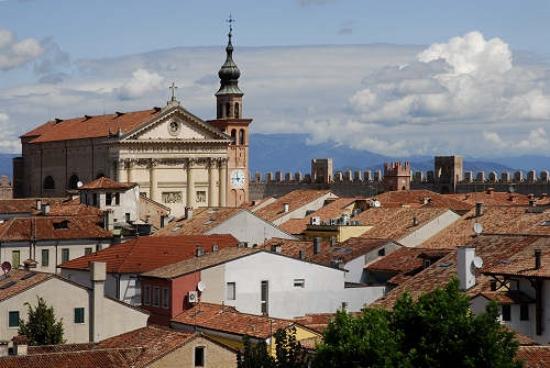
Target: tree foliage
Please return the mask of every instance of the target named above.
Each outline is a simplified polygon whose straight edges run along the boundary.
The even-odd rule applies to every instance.
[[[253,343],[248,336],[243,339],[243,350],[237,354],[237,368],[304,368],[308,367],[308,356],[305,350],[296,339],[296,331],[294,327],[287,330],[280,329],[274,334],[275,344],[275,357],[269,354],[268,347],[265,341]]]
[[[449,368],[468,367],[514,368],[522,366],[515,359],[518,346],[513,334],[498,322],[498,310],[496,304],[490,304],[485,313],[475,316],[471,313],[467,296],[459,290],[457,281],[453,280],[444,288],[440,288],[419,298],[416,302],[406,293],[397,302],[392,311],[368,308],[358,318],[340,311],[326,329],[323,342],[317,350],[313,367],[393,367],[407,368],[412,367]]]
[[[48,307],[45,301],[39,296],[37,306],[33,308],[33,306],[28,303],[24,303],[27,307],[27,322],[20,321],[19,329],[18,333],[27,337],[30,346],[60,344],[64,342],[63,337],[64,332],[62,320],[56,321],[55,315],[53,307]]]

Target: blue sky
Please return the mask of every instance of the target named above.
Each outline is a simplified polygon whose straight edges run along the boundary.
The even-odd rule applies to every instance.
[[[213,118],[215,104],[213,95],[218,85],[216,73],[224,58],[228,15],[231,11],[236,19],[234,35],[235,59],[242,72],[241,87],[245,93],[245,114],[254,119],[253,133],[307,133],[311,142],[327,142],[389,155],[436,154],[455,153],[478,156],[518,155],[534,153],[550,155],[550,35],[550,1],[466,0],[373,1],[369,0],[186,1],[104,0],[0,0],[0,152],[19,152],[18,135],[53,117],[68,117],[162,106],[168,97],[167,86],[173,81],[179,85],[178,95],[185,107],[205,119]]]

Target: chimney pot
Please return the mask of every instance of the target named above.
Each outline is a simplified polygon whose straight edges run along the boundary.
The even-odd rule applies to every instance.
[[[36,210],[41,211],[42,207],[42,201],[41,199],[37,199],[36,202]]]
[[[288,213],[289,211],[289,205],[288,203],[284,203],[283,207],[283,211],[284,213]]]
[[[474,261],[475,257],[475,248],[470,246],[463,246],[457,248],[457,274],[458,272],[459,285],[462,290],[467,290],[474,286],[476,282],[476,277],[472,265]]]
[[[540,269],[542,265],[541,264],[541,257],[542,253],[541,249],[535,249],[534,255],[535,257],[535,269]]]
[[[477,217],[482,216],[484,211],[483,204],[482,202],[477,202],[475,205],[475,216]]]

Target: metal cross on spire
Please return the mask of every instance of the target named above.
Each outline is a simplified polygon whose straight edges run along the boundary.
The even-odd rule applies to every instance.
[[[171,91],[172,96],[171,97],[171,101],[177,101],[176,98],[176,89],[178,89],[174,82],[173,82],[169,88]]]
[[[231,37],[232,29],[232,22],[233,24],[236,20],[233,18],[231,13],[230,12],[229,17],[226,21],[228,24],[229,22],[229,34]]]

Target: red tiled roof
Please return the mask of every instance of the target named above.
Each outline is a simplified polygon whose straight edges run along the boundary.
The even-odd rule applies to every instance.
[[[399,273],[403,272],[404,273],[412,271],[422,267],[424,258],[441,258],[452,251],[446,249],[442,250],[416,247],[403,247],[371,263],[364,268],[375,271],[386,271]],[[426,257],[421,257],[422,255],[426,255]]]
[[[160,110],[152,109],[151,110],[128,112],[121,115],[115,114],[110,114],[87,117],[80,117],[63,120],[59,122],[53,121],[49,121],[38,127],[24,134],[21,138],[29,138],[31,143],[37,143],[78,139],[91,138],[107,137],[111,134],[116,134],[119,130],[124,134],[128,133],[154,119],[159,114]]]
[[[250,314],[240,313],[233,307],[207,303],[200,303],[193,307],[183,312],[174,318],[172,322],[195,326],[202,328],[243,336],[245,335],[256,338],[265,339],[273,335],[279,329],[285,329],[290,327],[296,323],[291,320],[278,319],[270,317]]]
[[[550,211],[547,211],[542,208],[532,208],[525,206],[509,206],[493,207],[489,206],[484,208],[482,216],[475,216],[475,210],[470,211],[460,219],[426,241],[422,245],[423,247],[434,248],[452,248],[469,243],[474,235],[473,226],[476,222],[483,226],[483,232],[487,234],[531,234],[550,235]]]
[[[194,257],[197,246],[202,246],[206,252],[211,252],[213,245],[218,245],[219,249],[237,246],[238,242],[232,235],[186,235],[184,236],[152,236],[140,237],[121,244],[111,246],[94,253],[65,262],[59,267],[70,269],[88,269],[90,262],[97,261],[107,262],[107,273],[141,273]]]
[[[256,215],[270,222],[279,218],[286,214],[283,209],[285,203],[289,205],[289,212],[294,211],[312,202],[317,199],[330,193],[330,190],[322,190],[300,189],[288,193],[279,198],[275,201],[255,212]]]
[[[541,237],[533,236],[489,235],[481,235],[474,239],[471,245],[476,248],[476,255],[482,258],[483,262],[483,268],[477,272],[476,281],[476,285],[467,291],[467,295],[474,296],[483,291],[490,291],[490,278],[482,274],[509,256],[518,252],[527,247],[531,244],[541,239]],[[391,308],[397,300],[404,292],[408,292],[415,299],[421,295],[432,291],[438,287],[443,287],[454,277],[456,277],[456,251],[454,251],[393,289],[382,298],[376,301],[373,305],[378,305],[385,308]]]
[[[520,346],[520,347],[517,353],[517,359],[524,363],[521,365],[525,368],[541,368],[550,367],[550,346]]]
[[[486,190],[481,192],[455,193],[444,195],[447,197],[473,206],[477,203],[480,202],[487,206],[507,206],[528,205],[529,201],[528,196],[520,193],[499,192],[492,190]]]
[[[413,190],[391,191],[385,192],[377,196],[376,199],[381,202],[382,207],[391,207],[404,206],[417,207],[421,206],[425,207],[442,208],[446,208],[461,213],[466,212],[474,206],[469,203],[465,203],[448,196],[427,190],[420,189],[422,190]],[[428,199],[427,203],[423,203]]]
[[[490,268],[486,269],[486,274],[505,275],[512,276],[529,277],[550,278],[550,238],[540,238],[540,240],[534,242],[527,247],[514,254],[507,254],[506,259]],[[541,251],[541,266],[537,269],[535,266],[535,258],[534,254],[536,249]]]
[[[200,208],[193,210],[192,218],[188,220],[184,218],[171,222],[164,228],[155,233],[154,236],[165,236],[188,235],[196,235],[203,234],[218,225],[224,222],[238,213],[244,210],[237,208]]]
[[[11,241],[28,241],[32,239],[39,240],[57,240],[80,239],[103,239],[112,238],[112,233],[97,225],[97,218],[88,216],[34,216],[32,217],[22,217],[7,219],[4,223],[0,224],[0,241],[6,242]]]
[[[352,204],[358,200],[358,198],[336,198],[338,199],[331,200],[318,210],[302,219],[291,219],[280,225],[279,228],[291,234],[300,234],[305,231],[312,217],[319,217],[321,221],[327,221],[338,218],[343,214],[347,214],[351,215],[352,211]]]
[[[450,209],[446,208],[433,208],[424,207],[420,208],[371,208],[356,215],[352,219],[365,226],[373,226],[373,228],[365,232],[362,236],[373,238],[387,238],[394,239],[398,241],[407,235],[415,231],[424,225],[440,216]],[[418,225],[414,225],[413,221],[414,217],[418,221]]]
[[[126,190],[132,188],[138,184],[132,183],[124,183],[116,181],[107,177],[101,177],[96,179],[81,186],[78,190]]]
[[[33,272],[24,270],[12,269],[4,278],[0,280],[0,301],[3,301],[41,283],[54,277],[53,274],[38,272]]]
[[[518,290],[508,290],[502,291],[481,291],[478,295],[482,296],[488,300],[494,301],[500,304],[513,304],[534,303],[534,299],[530,297],[526,294]]]

